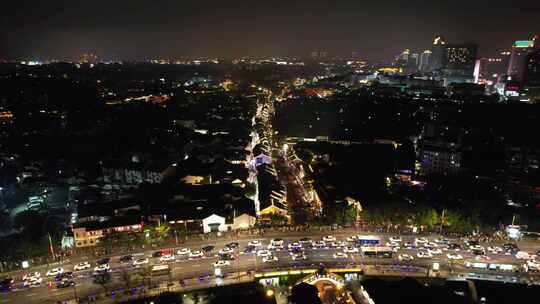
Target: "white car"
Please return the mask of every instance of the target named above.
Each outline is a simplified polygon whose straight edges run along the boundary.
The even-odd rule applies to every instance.
[[[420,251],[417,253],[417,257],[420,258],[432,258],[432,254],[429,252],[424,251]]]
[[[140,258],[136,260],[134,260],[132,265],[135,266],[137,266],[147,264],[149,263],[149,259],[147,258]]]
[[[289,250],[298,249],[300,249],[302,247],[300,243],[298,242],[294,242],[290,244],[289,243],[288,248]]]
[[[343,248],[343,252],[348,253],[358,253],[358,248],[352,246],[348,246]]]
[[[277,257],[273,255],[271,255],[263,257],[262,261],[266,263],[269,262],[277,262],[278,260],[278,258]]]
[[[427,238],[421,237],[422,238],[417,238],[416,237],[415,242],[419,244],[424,244],[429,242]]]
[[[78,271],[82,270],[89,269],[91,266],[89,262],[83,262],[76,264],[74,267],[74,271]]]
[[[36,287],[40,286],[43,280],[41,277],[31,277],[33,278],[29,278],[23,282],[23,287]]]
[[[388,247],[393,247],[391,248],[398,247],[399,249],[400,245],[398,242],[387,242],[386,245]]]
[[[536,260],[528,260],[526,264],[527,268],[526,268],[527,270],[540,271],[540,262]]]
[[[110,270],[110,268],[109,264],[101,264],[99,265],[94,268],[94,272],[105,272]]]
[[[271,255],[271,252],[268,250],[261,250],[257,251],[257,256],[260,257],[267,257]]]
[[[528,253],[524,251],[520,251],[516,253],[515,256],[518,259],[524,260],[528,260],[531,259],[531,255]]]
[[[262,246],[262,242],[259,240],[251,240],[253,241],[249,241],[248,244],[250,246],[257,247]]]
[[[201,258],[205,255],[201,252],[203,251],[195,250],[197,251],[191,251],[189,254],[189,259],[194,259]]]
[[[312,240],[308,238],[303,238],[298,241],[303,245],[310,245],[312,244]]]
[[[220,267],[229,266],[231,264],[230,261],[226,260],[219,260],[213,263],[214,268],[215,267]]]
[[[424,243],[423,246],[426,248],[436,248],[440,246],[437,243],[433,242],[426,242],[428,243]]]
[[[218,255],[225,255],[230,254],[234,252],[234,249],[227,247],[223,247],[225,248],[220,249],[218,253],[220,254]]]
[[[348,257],[346,253],[342,252],[335,252],[333,255],[334,258],[337,259],[344,259]]]
[[[58,268],[54,268],[50,270],[46,273],[47,274],[45,275],[49,277],[58,275],[64,273],[64,269],[60,267]]]
[[[270,244],[274,246],[283,246],[284,242],[283,239],[279,238],[276,238],[271,240]]]
[[[32,278],[37,278],[41,277],[41,274],[38,272],[31,272],[24,275],[22,279],[26,281],[27,280],[34,279]]]
[[[336,240],[337,239],[333,236],[329,235],[328,236],[324,236],[322,239],[323,241],[328,242],[335,242]]]
[[[459,254],[455,254],[449,253],[448,252],[447,257],[450,260],[462,260],[463,258],[463,256]]]
[[[397,236],[392,236],[394,237],[390,237],[389,240],[389,241],[393,243],[397,242],[401,242],[402,241],[401,237]]]
[[[488,249],[487,250],[491,252],[492,253],[502,253],[504,251],[502,247],[496,246],[490,246],[486,248]]]
[[[356,236],[350,236],[346,238],[346,241],[349,242],[356,242],[357,238]]]
[[[268,251],[269,250],[283,250],[284,247],[283,244],[279,245],[281,244],[272,244],[272,243],[267,246]]]
[[[161,262],[170,262],[175,261],[176,258],[175,255],[171,254],[167,254],[160,257],[160,259]]]
[[[327,246],[330,248],[340,248],[342,244],[339,242],[329,242],[331,243],[327,243]]]
[[[433,255],[438,255],[442,254],[442,250],[439,248],[436,248],[432,249],[428,249],[428,252]]]
[[[469,247],[470,250],[474,250],[485,251],[485,248],[483,246],[479,245],[473,245]]]
[[[327,248],[326,242],[319,240],[320,241],[315,241],[312,245],[313,248],[316,249],[320,249]]]
[[[178,255],[189,255],[191,253],[191,249],[189,248],[181,248],[183,249],[179,249],[177,252]]]
[[[408,254],[400,254],[398,257],[399,260],[402,261],[407,261],[414,260],[414,257]]]
[[[301,253],[293,253],[291,257],[293,261],[304,260],[308,259],[307,258],[307,256],[305,254]]]
[[[438,244],[448,244],[450,241],[448,239],[442,238],[438,238],[434,239],[434,242]]]

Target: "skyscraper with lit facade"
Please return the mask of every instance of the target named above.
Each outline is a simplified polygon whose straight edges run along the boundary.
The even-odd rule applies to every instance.
[[[526,64],[526,68],[524,76],[524,84],[527,86],[536,87],[540,87],[540,48],[536,48],[530,52],[527,57]]]
[[[508,75],[508,80],[519,83],[523,83],[525,79],[524,80],[527,67],[527,58],[530,53],[535,49],[535,40],[518,40],[520,41],[515,41],[512,47],[508,69],[507,73]]]
[[[420,71],[426,71],[429,69],[430,65],[431,58],[432,52],[429,50],[424,50],[420,55],[419,59],[419,63],[418,67]]]
[[[434,40],[432,45],[431,54],[430,58],[431,58],[429,69],[430,72],[435,72],[435,73],[439,72],[444,68],[445,62],[446,44],[446,40],[441,36],[437,36]]]
[[[468,43],[466,44],[446,44],[445,49],[445,59],[444,66],[443,70],[445,75],[452,76],[466,76],[464,77],[472,76],[474,71],[476,61],[477,51],[477,44]]]

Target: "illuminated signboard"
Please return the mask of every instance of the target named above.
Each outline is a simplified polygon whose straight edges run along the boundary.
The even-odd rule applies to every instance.
[[[530,40],[521,40],[519,41],[515,41],[514,46],[519,48],[523,48],[532,47],[534,46],[534,41]]]

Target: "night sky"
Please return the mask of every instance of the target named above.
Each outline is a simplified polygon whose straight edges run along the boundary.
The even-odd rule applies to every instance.
[[[82,53],[92,52],[105,59],[141,59],[161,57],[203,56],[232,57],[248,55],[261,57],[274,55],[303,56],[314,50],[323,50],[333,55],[349,55],[353,50],[368,59],[388,59],[404,48],[422,49],[429,47],[435,34],[440,33],[451,42],[471,41],[480,44],[480,55],[490,55],[509,48],[513,40],[526,39],[540,32],[540,0],[432,0],[428,1],[412,0],[407,1],[387,0],[203,0],[196,1],[188,0],[95,0],[91,1],[69,0],[5,0],[0,4],[0,58],[70,59],[79,57]]]

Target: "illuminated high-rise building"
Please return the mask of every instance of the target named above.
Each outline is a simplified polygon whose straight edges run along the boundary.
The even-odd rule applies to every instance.
[[[480,63],[479,78],[483,81],[489,82],[493,84],[497,83],[500,79],[504,79],[507,71],[509,52],[501,52],[498,56],[481,58]]]
[[[431,51],[432,53],[430,57],[431,58],[430,62],[429,71],[434,72],[439,72],[444,68],[445,62],[445,54],[446,40],[441,36],[437,36],[434,40],[432,45],[432,49]]]
[[[472,76],[474,72],[476,62],[477,48],[477,44],[468,43],[466,44],[446,44],[445,49],[444,67],[443,68],[445,75],[454,76]]]
[[[507,73],[510,80],[516,82],[523,83],[525,75],[527,64],[527,58],[530,53],[535,49],[535,40],[521,40],[519,41],[515,41],[512,47]]]
[[[418,68],[421,71],[426,71],[429,69],[430,65],[431,58],[432,52],[429,50],[425,50],[420,54]]]
[[[524,75],[524,82],[525,86],[534,87],[540,87],[540,47],[531,51],[527,56],[526,63],[526,67]]]

